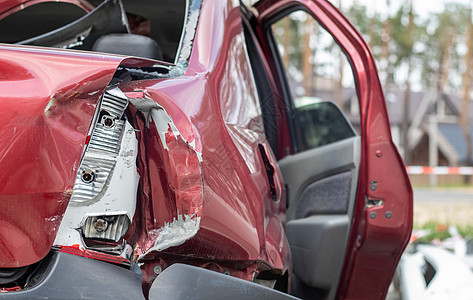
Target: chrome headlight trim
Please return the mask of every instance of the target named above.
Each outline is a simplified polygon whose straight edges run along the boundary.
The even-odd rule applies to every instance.
[[[128,104],[128,99],[124,93],[117,87],[105,91],[100,104],[99,117],[94,122],[93,129],[90,140],[83,157],[81,164],[77,173],[73,193],[70,200],[70,206],[81,206],[93,204],[100,200],[102,194],[105,190],[116,163],[116,159],[119,152],[124,130],[124,120],[122,120],[123,114]],[[87,180],[84,179],[84,174],[87,175]],[[88,179],[92,176],[92,180]]]

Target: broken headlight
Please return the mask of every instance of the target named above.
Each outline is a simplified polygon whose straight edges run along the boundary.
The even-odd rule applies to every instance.
[[[118,87],[107,89],[103,96],[91,129],[90,138],[77,173],[72,196],[59,230],[55,244],[60,245],[73,245],[78,244],[84,248],[94,248],[89,239],[95,239],[118,243],[127,232],[136,209],[136,194],[139,177],[136,168],[136,160],[138,148],[138,144],[133,128],[123,115],[128,103],[128,99]],[[84,243],[84,239],[88,239],[88,244]]]

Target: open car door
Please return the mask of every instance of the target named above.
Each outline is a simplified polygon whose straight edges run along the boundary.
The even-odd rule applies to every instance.
[[[403,163],[391,138],[390,127],[383,94],[373,57],[361,35],[333,5],[324,0],[261,0],[243,14],[248,47],[256,79],[261,82],[262,72],[265,81],[272,83],[273,91],[259,90],[268,138],[277,155],[287,188],[288,202],[286,231],[293,256],[292,293],[302,298],[321,299],[384,299],[399,259],[408,242],[412,226],[412,190]],[[357,117],[352,127],[339,107]],[[286,129],[291,139],[280,138]],[[277,107],[284,107],[276,116]],[[270,101],[273,108],[264,107]],[[345,83],[350,78],[353,85]]]

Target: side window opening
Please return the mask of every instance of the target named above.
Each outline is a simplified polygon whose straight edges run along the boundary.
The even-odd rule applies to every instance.
[[[284,70],[288,85],[290,95],[294,104],[294,110],[292,116],[295,133],[299,135],[298,140],[298,152],[315,148],[342,140],[357,135],[343,113],[350,114],[351,101],[357,101],[356,90],[351,68],[345,55],[333,38],[313,17],[304,11],[295,11],[271,25],[271,30]],[[357,116],[348,116],[351,120],[355,119],[355,124]]]
[[[304,150],[316,148],[349,138],[355,136],[355,132],[351,126],[338,108],[335,103],[328,101],[321,101],[317,99],[308,98],[308,103],[301,103],[307,98],[297,98],[296,107],[296,116],[299,122],[301,129],[302,140],[304,143],[302,149]]]

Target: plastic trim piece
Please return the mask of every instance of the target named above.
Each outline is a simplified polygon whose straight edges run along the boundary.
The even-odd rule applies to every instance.
[[[172,299],[176,300],[183,299],[192,299],[197,300],[202,299],[224,299],[228,300],[235,299],[269,299],[276,300],[299,299],[294,297],[255,283],[251,282],[213,271],[193,266],[176,263],[167,268],[156,278],[151,287],[149,294],[149,300],[166,299]]]
[[[46,271],[41,275],[45,278],[39,278],[39,283],[35,286],[25,290],[5,293],[0,293],[0,299],[144,299],[141,284],[142,275],[115,265],[66,253],[53,252],[51,260],[44,262],[48,265]]]

